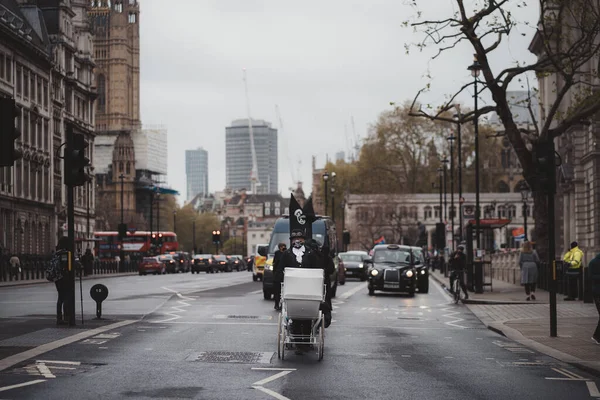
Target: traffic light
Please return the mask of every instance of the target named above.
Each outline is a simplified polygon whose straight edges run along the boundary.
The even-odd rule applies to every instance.
[[[13,166],[14,162],[22,157],[22,154],[20,150],[15,149],[15,140],[20,137],[20,132],[17,128],[16,120],[20,115],[20,111],[16,106],[15,99],[4,98],[0,98],[0,167],[9,167]]]
[[[213,243],[220,243],[220,231],[218,230],[216,230],[212,232],[213,238]]]
[[[151,244],[154,245],[156,245],[156,240],[157,236],[156,234],[152,234],[151,240]]]
[[[554,144],[552,140],[540,141],[534,144],[532,149],[532,153],[535,175],[536,176],[534,190],[552,194],[554,194],[556,190],[556,169]]]
[[[343,245],[349,245],[350,243],[351,236],[349,231],[343,231]]]
[[[85,154],[85,150],[89,145],[85,139],[83,134],[75,133],[74,134],[72,126],[68,125],[67,128],[67,140],[64,158],[64,184],[68,186],[82,186],[91,180],[91,176],[86,172],[86,167],[90,166],[90,161]]]
[[[163,235],[164,234],[160,233],[159,232],[157,241],[158,245],[162,245],[163,241]]]
[[[118,232],[120,240],[122,240],[127,237],[127,224],[125,223],[118,225]]]

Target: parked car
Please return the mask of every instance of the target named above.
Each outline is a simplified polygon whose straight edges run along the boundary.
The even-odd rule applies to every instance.
[[[144,257],[138,267],[139,271],[139,275],[145,275],[151,273],[155,275],[160,274],[166,274],[166,268],[164,264],[156,257]]]
[[[369,257],[368,253],[363,251],[347,251],[349,252],[340,253],[338,256],[340,260],[340,270],[341,268],[345,269],[345,277],[354,277],[358,278],[362,281],[366,281],[368,277],[368,265],[363,261]]]
[[[429,273],[427,265],[425,263],[425,257],[422,248],[418,247],[410,247],[413,251],[414,257],[414,262],[415,268],[417,272],[417,288],[420,293],[428,293],[429,289]]]
[[[411,297],[415,295],[416,285],[416,270],[414,265],[412,249],[408,246],[403,246],[395,244],[384,244],[373,247],[373,257],[365,260],[369,265],[369,278],[368,291],[369,295],[374,295],[376,290],[394,292],[407,292]]]
[[[199,273],[204,270],[207,273],[214,273],[218,271],[215,260],[212,254],[198,254],[193,256],[193,263],[191,267],[191,273]]]
[[[158,260],[162,263],[164,264],[167,273],[175,273],[179,272],[180,268],[178,263],[175,260],[171,254],[164,254],[158,256]]]

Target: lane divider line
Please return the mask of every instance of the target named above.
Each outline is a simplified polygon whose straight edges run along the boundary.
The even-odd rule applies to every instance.
[[[47,380],[41,379],[37,380],[35,380],[18,384],[2,387],[0,387],[0,392],[9,390],[28,386],[44,382]]]
[[[116,323],[82,332],[65,338],[41,345],[32,349],[10,356],[0,360],[0,371],[2,371],[26,360],[33,358],[45,353],[81,340],[97,335],[101,333],[129,325],[138,322],[135,320],[125,320]]]
[[[369,283],[365,282],[360,284],[356,287],[341,294],[337,296],[335,296],[339,299],[347,299],[361,290],[366,289]]]

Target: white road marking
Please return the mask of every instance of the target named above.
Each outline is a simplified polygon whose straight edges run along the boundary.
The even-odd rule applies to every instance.
[[[76,368],[74,367],[66,367],[52,366],[52,369],[55,370],[76,370]]]
[[[591,397],[600,397],[600,392],[597,387],[594,381],[587,381],[586,384]]]
[[[465,320],[456,316],[460,314],[460,312],[454,311],[450,311],[453,309],[449,308],[445,308],[440,311],[449,311],[449,313],[441,316],[449,318],[455,318],[454,320],[444,323],[447,325],[453,326],[459,328],[466,329],[467,327],[457,324],[457,323]]]
[[[44,363],[36,362],[36,367],[40,373],[44,378],[56,378],[56,377]]]
[[[259,386],[253,386],[253,388],[271,396],[272,397],[278,400],[291,400],[291,399],[269,389]]]
[[[105,334],[102,334],[94,336],[92,339],[114,339],[120,336],[122,334],[118,333],[109,333]]]
[[[79,343],[81,344],[88,344],[99,345],[104,344],[108,341],[106,340],[98,340],[90,339],[86,339]]]
[[[132,324],[138,321],[133,320],[126,320],[120,322],[76,334],[65,338],[41,345],[32,349],[10,356],[0,360],[0,372],[14,365],[48,352],[64,346],[99,334],[108,331]]]
[[[47,380],[40,379],[38,380],[36,380],[22,383],[8,386],[2,387],[0,387],[0,392],[22,387],[28,386],[44,382]]]
[[[253,294],[251,295],[257,294],[261,294],[262,292],[262,290],[255,290],[257,291],[250,292],[247,294]]]
[[[368,284],[367,282],[360,284],[356,287],[341,294],[336,297],[339,299],[347,299],[361,290],[366,289]]]
[[[196,297],[185,296],[175,290],[166,287],[162,287],[162,289],[169,291],[176,294],[178,298],[183,299],[176,302],[180,305],[178,306],[172,306],[171,309],[175,311],[169,312],[164,313],[172,317],[159,321],[153,321],[153,323],[164,323],[168,322],[182,318],[182,316],[178,314],[187,311],[183,308],[192,306],[188,301],[196,300]]]
[[[253,367],[252,370],[256,370],[273,371],[295,371],[298,369],[292,368],[279,368],[261,367]]]
[[[265,384],[285,376],[292,372],[294,372],[290,370],[283,370],[285,371],[281,371],[276,374],[256,382],[251,385],[253,386],[261,386]]]
[[[69,365],[73,365],[77,366],[81,365],[81,362],[73,361],[68,361],[48,360],[36,360],[36,362],[48,364],[52,364]]]
[[[99,349],[108,349],[108,347],[99,347]]]
[[[569,371],[562,368],[552,368],[552,370],[561,374],[562,375],[575,380],[584,380],[586,379],[581,376]]]

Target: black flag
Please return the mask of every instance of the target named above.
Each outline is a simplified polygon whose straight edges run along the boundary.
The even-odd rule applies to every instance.
[[[303,208],[303,211],[308,223],[307,222],[306,233],[306,239],[311,239],[312,237],[312,225],[317,219],[313,206],[312,199],[312,195],[306,202]]]
[[[307,234],[307,227],[310,227],[311,222],[309,222],[307,217],[297,201],[293,195],[291,194],[289,206],[290,235],[290,238],[296,237],[311,238]],[[309,230],[312,232],[312,229]]]

